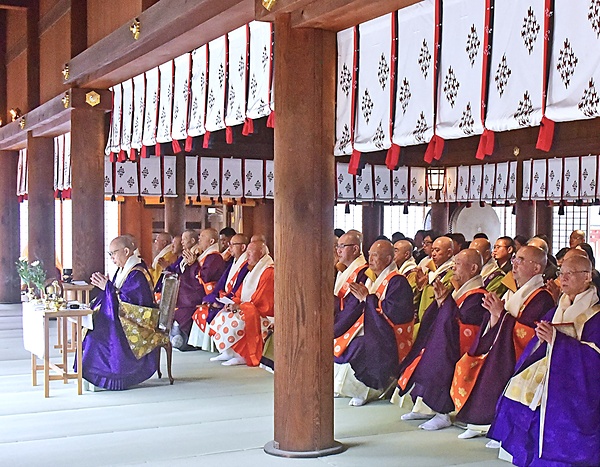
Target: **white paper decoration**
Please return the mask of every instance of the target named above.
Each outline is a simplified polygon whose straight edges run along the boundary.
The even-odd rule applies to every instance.
[[[249,82],[249,90],[247,102],[247,117],[251,119],[257,119],[269,115],[271,111],[269,104],[270,100],[272,60],[272,28],[271,23],[254,21],[249,24],[250,32]]]
[[[273,199],[275,191],[274,188],[274,161],[270,160],[265,160],[265,198],[269,199]]]
[[[244,165],[244,196],[247,198],[264,198],[264,165],[262,160],[246,159]]]
[[[122,83],[122,123],[120,145],[121,150],[129,154],[131,147],[134,104],[133,87],[133,80],[129,79]]]
[[[337,194],[336,196],[338,201],[343,200],[355,200],[354,181],[354,176],[348,173],[348,163],[337,163],[336,166],[337,178],[336,176],[337,188]]]
[[[173,113],[171,133],[173,140],[183,140],[187,138],[188,115],[188,105],[190,93],[191,54],[187,53],[178,57],[174,60],[175,72],[174,80],[173,103]]]
[[[355,48],[356,32],[354,27],[353,27],[337,33],[337,80],[336,103],[336,142],[334,150],[334,155],[350,155],[352,152],[352,143],[354,120],[354,114],[353,101],[355,85]]]
[[[159,81],[159,69],[157,67],[145,72],[146,80],[145,116],[144,120],[142,144],[147,147],[156,145],[156,133],[158,118]]]
[[[356,199],[362,201],[374,201],[373,175],[373,166],[370,164],[366,164],[360,175],[356,175]]]
[[[206,116],[206,130],[212,132],[220,130],[225,128],[224,114],[225,110],[226,76],[226,36],[222,36],[209,43],[209,59],[208,92]]]
[[[392,194],[391,191],[391,172],[386,166],[376,165],[374,168],[374,183],[375,197],[377,201],[390,202]]]
[[[220,160],[216,158],[201,157],[200,160],[200,194],[204,196],[217,197],[220,195],[220,183],[221,179],[220,166]]]
[[[199,194],[198,187],[198,156],[186,156],[186,196],[191,197],[195,197]]]
[[[426,198],[426,167],[410,167],[409,175],[410,179],[409,180],[410,202],[413,203],[421,203],[425,202]]]
[[[392,175],[393,201],[400,202],[407,202],[409,198],[409,168],[405,166],[401,166],[392,172]]]
[[[205,127],[207,88],[208,58],[208,46],[205,45],[192,51],[192,69],[190,105],[190,115],[188,127],[188,135],[192,137],[203,135],[206,131]]]
[[[227,126],[233,126],[243,124],[246,116],[246,95],[248,63],[247,59],[248,53],[248,26],[244,25],[228,34],[229,48],[228,79],[228,85],[227,104],[225,122]]]
[[[243,196],[243,191],[242,180],[243,176],[242,171],[242,163],[241,159],[236,159],[226,158],[222,160],[222,181],[221,192],[223,197],[232,197],[234,198]]]
[[[131,147],[132,149],[141,150],[142,145],[145,111],[145,99],[146,95],[145,78],[145,74],[141,74],[133,78],[133,117],[132,115],[133,122],[132,126]]]

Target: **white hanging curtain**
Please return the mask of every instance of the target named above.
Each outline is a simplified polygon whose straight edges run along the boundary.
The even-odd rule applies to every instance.
[[[556,1],[554,5],[554,23],[552,51],[550,61],[550,73],[548,87],[548,100],[546,112],[547,117],[555,121],[580,120],[600,116],[598,92],[600,84],[600,30],[600,5],[595,1],[578,1],[572,2]]]
[[[380,165],[376,165],[374,168],[374,181],[375,197],[377,201],[387,202],[391,201],[391,171],[385,166]]]
[[[108,143],[105,150],[105,155],[114,154],[118,154],[120,151],[121,123],[122,101],[122,88],[121,84],[117,84],[112,87],[113,100],[110,129]]]
[[[220,196],[220,184],[221,180],[220,167],[220,160],[216,158],[201,157],[200,160],[200,192],[202,196],[216,197]]]
[[[545,9],[544,0],[504,0],[500,2],[495,2],[491,62],[486,127],[494,131],[504,131],[539,125],[542,117],[542,88],[544,69],[544,15]]]
[[[163,193],[165,197],[177,197],[176,186],[176,156],[163,156]]]
[[[142,195],[147,196],[161,196],[161,175],[160,171],[161,167],[161,163],[160,158],[145,158],[140,160],[140,190]]]
[[[115,190],[116,194],[124,196],[136,196],[139,194],[138,179],[138,167],[137,162],[125,161],[125,162],[116,162],[116,173]]]
[[[517,196],[517,161],[513,161],[509,163],[509,169],[507,195],[507,200],[511,202],[516,202]]]
[[[500,203],[504,203],[507,199],[508,182],[509,174],[509,162],[503,162],[501,163],[497,163],[496,166],[495,186],[494,191],[494,200]]]
[[[477,202],[481,200],[482,180],[483,167],[479,165],[470,167],[470,179],[469,194],[468,201],[473,201]]]
[[[524,200],[531,200],[532,168],[532,160],[527,160],[523,162],[523,170],[522,175],[523,173],[522,184],[522,194],[521,198]]]
[[[211,132],[221,130],[225,128],[224,114],[225,108],[226,78],[226,57],[227,41],[226,36],[222,36],[209,43],[209,63],[208,86],[208,98],[206,114],[206,131]]]
[[[274,198],[274,160],[265,160],[265,198],[270,199]]]
[[[356,79],[355,48],[356,50],[356,29],[353,27],[337,33],[337,80],[336,103],[336,143],[334,149],[334,155],[338,156],[343,155],[350,155],[353,149],[352,144],[354,128],[354,106]]]
[[[373,166],[370,164],[366,164],[361,173],[361,174],[356,176],[356,199],[362,201],[374,201],[373,176]]]
[[[175,72],[174,79],[173,102],[173,109],[171,134],[173,141],[187,139],[188,115],[188,106],[190,91],[191,53],[187,53],[177,57],[174,61]],[[181,149],[174,147],[174,150]]]
[[[468,201],[469,197],[470,173],[470,166],[459,166],[457,172],[457,191],[456,200],[459,202],[464,202]]]
[[[398,202],[407,202],[409,199],[409,168],[405,166],[401,166],[392,172],[393,201]]]
[[[555,201],[560,201],[562,197],[562,186],[563,178],[562,174],[563,168],[563,159],[558,158],[548,159],[548,166],[547,170],[548,176],[547,199]]]
[[[247,24],[229,33],[228,34],[229,53],[228,70],[228,86],[227,103],[225,121],[226,126],[230,127],[243,124],[245,120],[246,112],[246,96],[248,64],[249,30]]]
[[[223,197],[239,198],[243,196],[244,192],[243,191],[242,180],[243,176],[242,169],[242,163],[241,159],[224,158],[222,161],[222,171],[221,192]]]
[[[593,200],[596,198],[597,176],[597,156],[588,155],[581,158],[580,163],[580,174],[581,178],[580,185],[580,198],[586,200]]]
[[[64,143],[63,172],[63,190],[70,190],[72,187],[72,177],[71,154],[71,137],[70,132],[64,134]],[[68,193],[69,198],[71,193]]]
[[[205,134],[207,85],[208,63],[208,46],[205,45],[192,51],[192,67],[190,108],[189,124],[187,134],[191,137],[199,136]]]
[[[111,196],[113,193],[113,163],[111,162],[109,157],[104,157],[104,192],[105,196]]]
[[[199,159],[198,156],[186,156],[186,197],[195,197],[199,195],[198,186],[198,163]]]
[[[410,184],[409,188],[410,196],[410,203],[424,203],[426,199],[426,167],[410,167]]]
[[[264,198],[264,165],[262,160],[246,159],[244,166],[244,196],[247,198]]]
[[[171,133],[172,123],[173,95],[174,64],[171,60],[159,66],[159,108],[156,135],[156,139],[157,143],[168,143],[172,141]]]
[[[434,96],[434,63],[435,55],[434,44],[435,40],[434,33],[434,2],[430,0],[425,0],[398,11],[398,73],[396,79],[396,96],[394,126],[392,141],[397,146],[407,146],[428,143],[433,136]]]
[[[146,87],[146,83],[145,74],[141,74],[133,78],[133,118],[131,142],[131,149],[139,151],[142,147],[145,111]],[[133,156],[133,151],[130,152]],[[129,158],[134,159],[134,156]]]
[[[485,164],[483,167],[483,175],[482,182],[481,201],[484,201],[490,203],[494,200],[494,193],[496,173],[496,164]]]
[[[249,90],[247,98],[247,109],[246,114],[249,119],[256,119],[268,116],[271,112],[270,103],[271,98],[270,93],[271,89],[272,57],[272,24],[265,22],[253,21],[249,23],[250,33],[249,81]]]
[[[17,169],[17,195],[20,201],[27,196],[28,191],[27,190],[27,149],[20,149],[19,152],[19,157]]]
[[[145,111],[143,133],[142,141],[143,147],[151,147],[156,145],[156,135],[158,118],[159,102],[159,68],[157,67],[149,70],[145,73],[146,83],[145,106]]]
[[[354,182],[354,176],[348,172],[348,168],[349,164],[345,163],[337,163],[336,165],[337,179],[336,177],[337,185],[337,192],[336,197],[338,201],[353,200],[355,199]]]
[[[580,177],[580,161],[579,157],[570,157],[564,159],[563,178],[563,195],[562,199],[567,200],[575,200],[579,199]]]
[[[447,167],[445,172],[444,197],[445,202],[456,202],[457,178],[457,167]]]
[[[64,156],[64,135],[60,135],[53,138],[54,146],[54,182],[53,187],[54,191],[61,190],[63,189],[63,184],[64,172],[63,168]]]
[[[440,76],[438,86],[438,100],[436,134],[445,139],[452,139],[481,134],[483,130],[483,122],[481,100],[482,96],[483,74],[485,19],[486,2],[481,0],[444,0],[443,5],[443,24],[441,38]]]
[[[392,55],[394,14],[385,15],[359,25],[359,69],[357,101],[356,129],[354,144],[354,149],[361,152],[371,152],[389,148],[391,144],[390,126],[391,110],[391,97],[393,93],[391,86],[391,76],[393,69]]]
[[[120,148],[125,154],[129,154],[131,149],[132,133],[133,111],[134,104],[133,103],[133,80],[129,79],[122,83],[122,122],[121,129]]]
[[[547,172],[547,163],[545,159],[539,159],[533,161],[532,167],[531,186],[531,200],[546,200],[546,192],[547,184],[546,180]]]

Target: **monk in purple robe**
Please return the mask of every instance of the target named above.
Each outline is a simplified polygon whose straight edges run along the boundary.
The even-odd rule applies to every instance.
[[[93,314],[94,329],[88,332],[82,344],[82,370],[83,378],[95,386],[110,390],[123,390],[147,380],[156,372],[158,363],[157,349],[138,359],[131,350],[119,317],[119,301],[149,307],[154,303],[150,276],[146,268],[134,254],[134,246],[126,235],[114,239],[110,244],[108,253],[119,268],[112,280],[97,271],[91,278],[91,283],[102,290],[92,306],[98,310]]]
[[[530,342],[517,365],[516,372],[509,382],[497,406],[497,413],[488,436],[501,443],[501,448],[511,456],[514,464],[520,466],[600,466],[600,365],[600,307],[595,287],[591,285],[592,266],[589,260],[580,256],[574,256],[564,260],[560,275],[561,288],[563,293],[556,308],[551,310],[536,327],[536,335]]]

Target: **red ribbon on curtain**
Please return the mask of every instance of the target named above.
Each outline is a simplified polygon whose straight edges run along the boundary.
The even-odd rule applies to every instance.
[[[550,69],[549,64],[549,56],[551,52],[551,34],[553,18],[553,13],[554,9],[553,0],[545,0],[544,31],[544,69],[543,82],[542,105],[542,111],[543,115],[535,148],[546,152],[550,151],[554,136],[555,122],[546,117],[545,113],[547,101],[548,86]]]
[[[485,127],[485,123],[488,95],[488,87],[491,53],[491,39],[492,33],[491,20],[492,0],[486,0],[485,17],[485,30],[483,46],[484,55],[483,56],[482,76],[481,99],[481,114],[484,130],[481,136],[476,154],[477,160],[483,160],[486,156],[490,156],[494,152],[495,140],[494,132]]]
[[[441,7],[442,9],[441,0],[437,0],[435,3],[434,47],[433,76],[433,90],[434,104],[433,127],[434,134],[427,147],[424,157],[425,162],[429,164],[434,160],[438,160],[441,158],[444,146],[444,140],[436,134],[437,106],[437,93],[439,76],[439,64],[441,53],[441,46],[440,42],[441,30]]]
[[[398,41],[397,26],[397,11],[392,14],[392,34],[391,57],[391,61],[393,68],[390,81],[390,138],[393,136],[393,130],[395,113],[396,93],[396,88],[395,83],[397,72],[398,63],[397,58],[397,45]],[[385,163],[389,170],[395,170],[399,164],[400,152],[400,146],[392,143],[392,146],[387,151]]]

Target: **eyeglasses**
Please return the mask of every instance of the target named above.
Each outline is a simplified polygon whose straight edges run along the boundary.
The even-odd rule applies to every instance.
[[[559,269],[557,272],[557,275],[570,279],[574,274],[583,273],[590,273],[592,272],[587,270],[571,271],[563,271]]]
[[[336,247],[337,249],[341,249],[349,246],[359,246],[356,244],[345,244],[341,243],[343,244],[337,244]]]
[[[502,248],[508,248],[508,246],[506,245],[494,245],[493,248],[494,250]]]
[[[108,256],[112,258],[117,252],[124,249],[125,248],[120,248],[112,251],[108,251]]]
[[[518,256],[515,256],[511,258],[511,263],[516,265],[520,265],[526,262],[538,264],[540,264],[535,261],[526,259],[522,257]]]
[[[422,242],[422,244],[423,246],[433,244],[433,241],[429,240],[429,241],[426,240]]]
[[[238,243],[229,243],[230,246],[245,245],[245,243],[241,243],[242,242]]]

